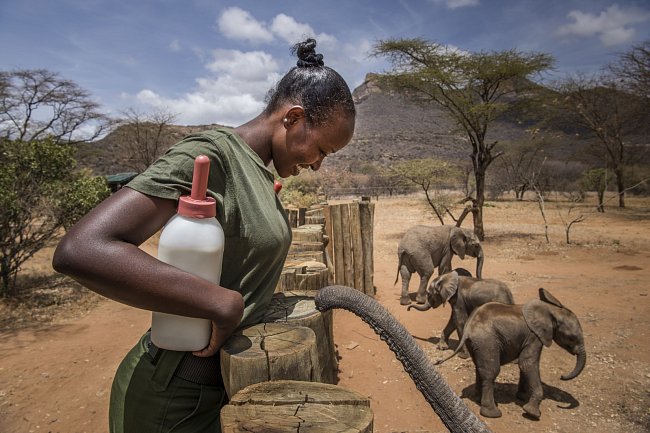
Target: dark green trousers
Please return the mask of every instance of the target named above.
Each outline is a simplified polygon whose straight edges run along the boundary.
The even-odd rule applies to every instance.
[[[110,399],[109,417],[111,433],[201,433],[205,432],[216,433],[220,431],[219,413],[222,406],[227,401],[225,390],[222,386],[209,386],[194,383],[174,376],[174,372],[183,358],[184,352],[162,350],[155,361],[146,350],[143,337],[125,357],[118,368],[113,382]]]

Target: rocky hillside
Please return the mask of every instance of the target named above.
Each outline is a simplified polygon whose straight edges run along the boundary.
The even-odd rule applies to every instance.
[[[353,94],[358,112],[355,133],[351,143],[347,147],[328,158],[323,166],[354,169],[363,163],[370,162],[385,164],[400,160],[431,157],[459,161],[469,161],[471,149],[466,137],[456,127],[454,123],[445,112],[431,103],[412,96],[407,97],[385,91],[378,86],[376,76],[369,74],[364,83],[354,90]],[[103,139],[81,147],[78,156],[80,163],[101,175],[111,174],[133,170],[123,156],[120,145],[120,128]],[[491,125],[489,139],[504,143],[526,139],[525,126],[513,119],[506,118]],[[187,134],[215,126],[211,125],[181,126],[172,124],[167,142],[171,145]],[[555,149],[550,156],[555,159],[562,159],[575,151],[575,143],[571,145],[564,134],[558,134]]]

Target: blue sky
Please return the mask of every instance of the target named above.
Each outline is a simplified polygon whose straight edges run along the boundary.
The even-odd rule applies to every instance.
[[[650,0],[380,0],[268,1],[174,0],[0,0],[0,70],[46,68],[74,81],[89,92],[109,114],[119,116],[121,111],[132,108],[145,112],[161,109],[177,114],[178,124],[203,124],[216,123],[237,125],[257,115],[263,109],[265,92],[296,62],[289,50],[291,45],[305,36],[315,36],[327,64],[340,72],[352,89],[360,84],[368,72],[382,72],[388,67],[382,60],[368,57],[368,52],[377,41],[389,38],[420,37],[468,51],[517,49],[526,52],[546,52],[556,57],[556,70],[548,78],[578,71],[589,73],[616,59],[620,53],[650,38]]]

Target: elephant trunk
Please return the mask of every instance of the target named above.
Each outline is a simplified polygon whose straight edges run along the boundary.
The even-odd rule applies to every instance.
[[[576,360],[576,364],[572,372],[567,375],[562,375],[561,378],[563,380],[572,380],[580,374],[584,368],[586,364],[586,352],[583,344],[578,349],[578,351]]]
[[[479,279],[483,278],[482,277],[482,271],[484,259],[484,256],[482,247],[479,244],[477,256],[476,273],[476,277]]]
[[[491,432],[486,424],[476,416],[454,392],[437,371],[432,363],[410,334],[387,310],[371,297],[353,288],[342,286],[328,286],[319,290],[315,297],[315,303],[318,311],[324,311],[334,308],[343,308],[357,315],[372,328],[388,345],[414,381],[416,386],[450,432],[454,433],[481,432]]]
[[[407,311],[408,311],[412,308],[414,308],[420,311],[426,311],[432,308],[427,299],[424,304],[420,306],[421,305],[410,305],[407,307]]]

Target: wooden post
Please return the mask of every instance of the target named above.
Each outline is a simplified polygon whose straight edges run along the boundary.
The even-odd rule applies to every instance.
[[[268,323],[284,323],[295,326],[304,326],[310,328],[315,333],[319,364],[321,368],[321,382],[336,384],[338,369],[338,365],[333,334],[333,322],[332,309],[322,313],[316,309],[314,301],[315,291],[291,291],[274,295],[262,321]]]
[[[343,246],[344,268],[345,277],[343,282],[347,286],[354,287],[354,273],[353,260],[352,239],[350,231],[350,205],[344,204],[341,207],[341,221]]]
[[[360,204],[360,221],[362,244],[364,271],[364,285],[363,292],[371,296],[375,296],[375,291],[373,278],[374,272],[373,251],[374,233],[373,235],[374,225],[374,203],[364,202]]]
[[[334,276],[334,280],[335,284],[345,285],[345,270],[344,247],[344,241],[341,210],[342,206],[341,205],[329,206],[331,216],[332,234],[330,241],[333,245]]]
[[[321,382],[321,368],[319,364],[315,333],[308,327],[296,326],[280,323],[261,323],[243,329],[232,335],[220,350],[221,370],[227,395],[231,397],[240,390],[251,384],[272,380],[284,379]]]
[[[362,292],[365,292],[364,287],[364,260],[362,238],[362,232],[360,218],[360,207],[359,203],[354,203],[350,205],[350,228],[353,256],[353,272],[354,282],[353,287]]]
[[[370,406],[369,399],[356,392],[335,385],[319,383],[282,380],[265,382],[252,385],[238,392],[220,412],[221,433],[290,433],[309,432],[332,433],[348,432],[361,433],[372,433],[374,416]]]

